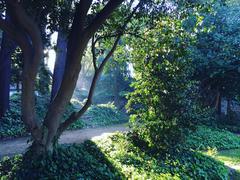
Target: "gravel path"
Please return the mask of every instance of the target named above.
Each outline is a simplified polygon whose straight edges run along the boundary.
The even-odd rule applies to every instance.
[[[68,131],[64,132],[60,138],[59,143],[62,144],[82,143],[86,140],[95,139],[100,139],[104,136],[107,136],[113,133],[118,131],[120,132],[124,132],[128,131],[128,129],[125,124],[120,124],[122,125],[117,125],[106,127],[97,128],[85,129],[70,131]],[[24,153],[29,146],[30,144],[26,142],[28,141],[29,137],[24,137],[26,138],[18,138],[11,140],[0,141],[0,159],[5,156],[12,156],[16,154]]]

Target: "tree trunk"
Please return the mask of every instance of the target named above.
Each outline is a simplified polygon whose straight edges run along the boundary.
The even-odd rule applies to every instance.
[[[35,81],[39,65],[42,58],[43,47],[42,43],[41,34],[37,25],[32,18],[28,16],[24,8],[19,1],[10,0],[6,2],[10,9],[11,16],[14,20],[14,24],[8,24],[4,19],[0,17],[0,26],[3,30],[8,32],[11,36],[19,45],[23,51],[24,58],[24,62],[22,77],[22,118],[29,132],[31,132],[33,140],[32,149],[36,153],[40,152],[43,153],[52,149],[56,141],[63,131],[66,130],[69,125],[78,119],[87,109],[91,105],[92,97],[97,79],[107,61],[115,50],[121,34],[118,37],[113,49],[109,52],[105,60],[98,69],[95,75],[93,88],[91,88],[90,94],[87,102],[81,110],[72,114],[66,121],[61,122],[61,117],[65,110],[66,105],[69,103],[74,91],[81,68],[81,61],[89,41],[97,30],[98,30],[114,11],[124,0],[109,0],[103,9],[96,15],[87,27],[86,24],[88,12],[92,4],[93,0],[82,0],[77,4],[71,29],[68,39],[66,61],[64,72],[59,90],[48,107],[48,110],[41,128],[36,118],[34,93],[35,85]],[[126,24],[125,24],[122,29],[126,29]],[[133,16],[133,12],[128,20]]]
[[[10,88],[11,70],[11,56],[14,51],[16,47],[16,46],[9,38],[6,34],[5,31],[3,34],[1,47],[0,56],[0,118],[2,117],[9,108],[9,104]]]
[[[60,31],[58,33],[57,44],[56,57],[54,69],[53,78],[51,94],[51,101],[53,100],[57,93],[61,85],[62,80],[64,72],[66,60],[67,46],[67,38],[64,32]]]
[[[227,115],[230,115],[231,111],[231,99],[229,97],[227,100]]]
[[[217,93],[215,107],[216,110],[218,115],[221,115],[221,93],[218,91]]]
[[[221,94],[219,94],[218,108],[218,114],[221,115],[222,111],[221,113],[222,102],[221,104],[222,100]]]
[[[16,90],[19,94],[20,90],[20,84],[21,84],[19,72],[18,72],[16,76],[17,76],[16,79],[17,83],[16,81]]]

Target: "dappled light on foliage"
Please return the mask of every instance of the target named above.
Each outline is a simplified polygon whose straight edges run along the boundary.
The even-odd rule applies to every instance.
[[[13,155],[13,157],[5,157],[0,162],[0,179],[129,179],[222,179],[239,179],[240,175],[239,151],[240,147],[240,50],[240,0],[97,0],[20,0],[0,0],[0,144],[11,146],[11,152],[2,148],[0,156]],[[94,135],[88,132],[102,130],[109,131],[121,131],[113,135],[100,131],[105,135],[88,142]],[[69,135],[66,142],[61,137]],[[14,156],[16,152],[24,154]]]

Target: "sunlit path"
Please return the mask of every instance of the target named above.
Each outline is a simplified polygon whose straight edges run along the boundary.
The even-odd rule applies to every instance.
[[[121,125],[116,125],[112,126],[99,128],[85,129],[78,130],[72,131],[66,131],[60,138],[60,144],[83,143],[85,140],[96,139],[100,139],[113,133],[118,131],[121,132],[126,132],[128,129],[126,124],[119,124]],[[25,152],[28,147],[31,144],[26,142],[29,140],[29,136],[24,138],[19,138],[12,140],[1,141],[0,144],[0,159],[4,156],[10,156],[21,153]]]

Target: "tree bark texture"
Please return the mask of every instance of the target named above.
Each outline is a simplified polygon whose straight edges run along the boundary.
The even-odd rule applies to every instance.
[[[35,85],[35,81],[40,61],[42,60],[43,49],[40,30],[38,26],[31,17],[27,14],[20,1],[12,0],[7,0],[6,3],[10,10],[10,15],[13,20],[13,23],[8,23],[0,17],[0,28],[8,33],[20,47],[22,49],[24,57],[24,64],[22,82],[22,115],[23,121],[26,125],[34,140],[32,146],[33,151],[43,153],[52,149],[54,144],[63,131],[79,118],[88,108],[91,104],[92,98],[97,80],[102,71],[104,66],[115,50],[121,34],[117,37],[112,49],[107,55],[101,65],[96,69],[89,95],[86,103],[80,111],[72,114],[68,119],[63,122],[60,121],[61,117],[65,110],[66,105],[69,103],[74,91],[81,68],[81,61],[89,41],[93,37],[95,33],[109,17],[113,12],[124,0],[109,0],[105,6],[93,19],[89,25],[86,25],[87,15],[90,8],[94,0],[80,0],[79,4],[76,5],[76,9],[66,48],[67,50],[66,54],[64,71],[61,83],[49,106],[41,128],[36,120],[35,111],[35,100],[34,95]],[[126,24],[121,28],[124,29]]]
[[[51,101],[53,100],[57,93],[60,87],[62,80],[64,72],[66,62],[67,44],[67,38],[65,33],[61,31],[59,31],[58,34],[56,52],[56,57],[54,69],[52,83],[51,97]]]
[[[9,104],[10,88],[11,70],[11,56],[16,48],[16,46],[14,42],[10,40],[10,39],[5,32],[3,32],[1,45],[0,56],[0,118],[4,115],[9,108]]]

